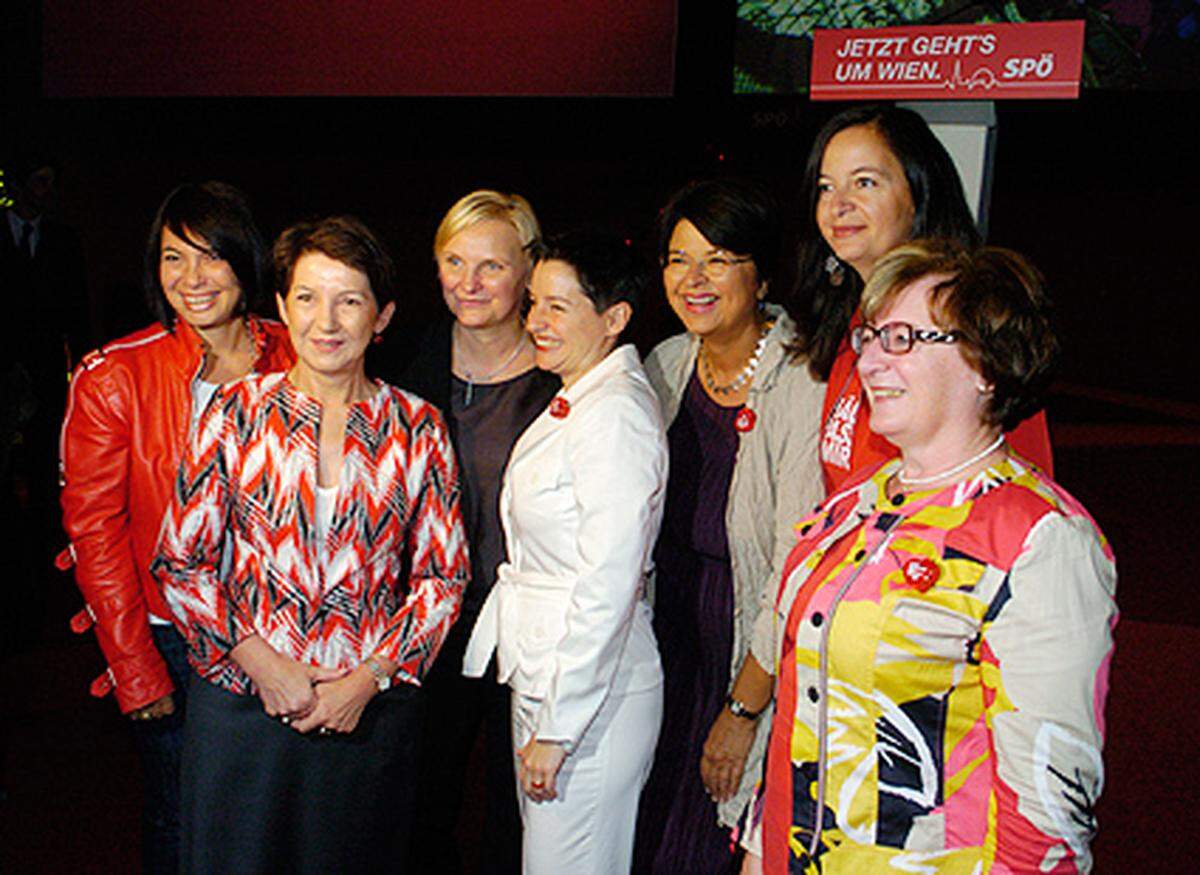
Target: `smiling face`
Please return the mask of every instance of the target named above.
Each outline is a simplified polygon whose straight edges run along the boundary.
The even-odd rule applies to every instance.
[[[505,221],[492,219],[476,223],[455,234],[437,254],[438,273],[445,301],[458,322],[465,328],[485,328],[518,321],[521,302],[529,276],[529,261],[514,227]]]
[[[223,326],[233,319],[242,296],[242,287],[230,264],[211,248],[206,241],[184,229],[187,239],[177,235],[164,226],[161,233],[159,264],[159,280],[167,301],[178,317],[197,330]]]
[[[852,267],[864,280],[868,279],[876,261],[890,250],[911,237],[915,210],[909,186],[902,166],[878,130],[873,125],[858,125],[841,131],[830,140],[823,155],[818,182],[816,221],[821,234],[838,258]]]
[[[632,313],[625,302],[615,304],[602,313],[597,312],[591,300],[581,288],[575,269],[565,262],[550,260],[538,264],[533,271],[530,287],[531,308],[527,318],[526,327],[534,342],[537,367],[560,376],[566,389],[608,355]]]
[[[668,244],[667,263],[663,270],[663,281],[669,303],[688,331],[702,338],[736,337],[749,330],[753,330],[758,302],[766,293],[766,285],[760,281],[753,261],[734,262],[720,279],[713,279],[702,273],[698,266],[705,258],[722,257],[735,261],[741,256],[713,245],[688,219],[676,223]],[[678,265],[672,266],[672,259],[678,259]]]
[[[387,326],[396,307],[392,301],[379,311],[366,274],[319,252],[306,252],[296,262],[286,299],[277,299],[281,317],[285,323],[298,358],[297,371],[325,377],[353,377],[364,373],[364,353],[373,336]]]
[[[856,365],[871,406],[870,429],[900,448],[905,455],[919,453],[935,460],[945,458],[948,465],[963,458],[963,448],[977,447],[979,434],[989,429],[984,420],[988,388],[983,377],[965,361],[959,344],[917,342],[907,354],[885,353],[877,337],[866,342]],[[900,292],[892,304],[872,319],[872,325],[881,326],[891,322],[906,322],[919,329],[938,329],[929,307],[930,291],[946,277],[934,274],[918,280]]]

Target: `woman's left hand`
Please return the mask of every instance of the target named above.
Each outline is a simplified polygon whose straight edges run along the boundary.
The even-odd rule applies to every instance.
[[[559,743],[539,741],[532,737],[529,742],[517,752],[520,761],[519,778],[522,790],[533,801],[549,801],[556,798],[556,777],[566,756],[565,750]]]
[[[339,679],[317,683],[314,687],[317,703],[316,707],[301,719],[293,720],[290,726],[303,734],[317,729],[323,734],[327,732],[348,733],[355,729],[363,711],[368,703],[379,690],[371,672],[364,666],[360,666]]]

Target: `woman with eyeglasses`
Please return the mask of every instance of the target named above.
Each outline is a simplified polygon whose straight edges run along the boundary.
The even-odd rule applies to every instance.
[[[827,383],[820,437],[820,452],[827,493],[832,494],[853,479],[854,473],[870,469],[896,454],[896,448],[868,428],[864,395],[849,342],[849,330],[858,323],[857,313],[861,292],[879,259],[891,248],[917,237],[942,237],[969,246],[979,244],[979,235],[967,205],[959,176],[948,153],[917,112],[888,105],[855,106],[832,117],[818,133],[807,162],[801,200],[807,224],[798,252],[798,286],[787,307],[802,329],[795,349],[804,354],[815,377]],[[1009,440],[1016,451],[1047,472],[1052,473],[1049,439],[1044,415],[1039,414],[1015,426]]]
[[[1114,555],[1086,510],[1043,472],[1012,452],[1004,433],[1038,406],[1058,355],[1041,278],[1019,255],[1002,249],[965,250],[949,242],[926,240],[899,247],[878,261],[863,294],[862,319],[850,333],[856,368],[870,403],[870,427],[900,453],[833,497],[798,526],[799,542],[788,561],[774,609],[778,688],[764,782],[747,814],[745,873],[859,873],[903,871],[1032,873],[1090,871],[1095,804],[1102,786],[1103,713],[1116,617]]]
[[[757,185],[729,179],[694,182],[674,195],[660,214],[659,239],[663,281],[668,301],[687,331],[660,344],[647,359],[647,370],[669,426],[670,470],[663,528],[655,550],[654,625],[664,666],[665,716],[652,774],[642,797],[634,871],[641,873],[717,873],[737,871],[729,834],[755,783],[765,747],[771,689],[770,611],[764,606],[794,541],[793,524],[820,500],[822,492],[816,441],[823,388],[786,348],[795,341],[795,324],[780,307],[764,303],[779,253],[780,232],[773,200]]]

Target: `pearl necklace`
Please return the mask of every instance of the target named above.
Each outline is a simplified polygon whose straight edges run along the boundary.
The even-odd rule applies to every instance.
[[[765,348],[769,332],[773,323],[768,322],[763,325],[760,337],[747,363],[737,377],[730,383],[723,385],[718,385],[713,376],[711,363],[703,344],[701,344],[701,360],[703,376],[708,389],[713,393],[719,395],[729,395],[735,393],[752,378],[760,363],[762,354]]]
[[[896,475],[899,482],[906,486],[924,485],[938,481],[959,473],[981,460],[1000,447],[1004,440],[1004,436],[1002,432],[996,439],[977,454],[959,464],[930,476],[915,478],[911,478],[905,475],[903,468]]]
[[[523,332],[508,357],[497,367],[483,374],[475,375],[463,365],[462,371],[467,385],[464,403],[464,407],[469,407],[473,399],[475,384],[484,384],[508,368],[516,359],[527,343],[527,336]]]

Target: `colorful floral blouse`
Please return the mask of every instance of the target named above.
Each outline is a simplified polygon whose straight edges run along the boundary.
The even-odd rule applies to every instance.
[[[752,810],[747,845],[763,853],[766,873],[1033,873],[1089,871],[1094,806],[1102,786],[1103,709],[1116,619],[1114,562],[1108,543],[1081,506],[1043,474],[1011,458],[956,486],[887,499],[885,485],[900,463],[892,460],[863,482],[837,495],[798,527],[800,540],[785,571],[776,610],[779,648],[777,704],[764,781]]]
[[[443,421],[436,409],[416,396],[382,385],[369,400],[353,405],[347,417],[340,481],[325,541],[320,543],[315,510],[321,404],[295,389],[282,374],[249,377],[220,391],[200,421],[189,444],[164,521],[154,570],[189,647],[194,668],[210,681],[234,693],[250,693],[250,680],[227,655],[242,639],[257,633],[279,652],[302,662],[334,668],[353,668],[375,652],[398,662],[397,679],[416,683],[431,663],[457,614],[469,570],[454,457]]]

